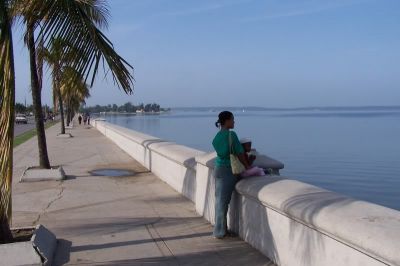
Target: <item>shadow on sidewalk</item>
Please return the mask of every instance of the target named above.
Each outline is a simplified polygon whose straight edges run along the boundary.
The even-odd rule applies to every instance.
[[[64,239],[58,239],[57,242],[57,246],[53,263],[55,265],[63,265],[69,262],[70,260],[70,252],[72,244],[72,242]]]
[[[99,262],[80,260],[77,262],[70,262],[70,252],[86,252],[93,250],[143,244],[153,242],[177,240],[187,238],[193,238],[209,236],[209,232],[193,234],[155,239],[146,239],[122,242],[109,243],[94,245],[88,245],[71,247],[71,242],[64,240],[60,240],[55,260],[53,265],[62,265],[69,263],[83,265],[231,265],[276,266],[266,257],[254,261],[254,256],[258,256],[257,251],[244,251],[242,245],[237,245],[229,240],[217,240],[221,247],[205,251],[194,252],[183,254],[181,253],[177,255],[171,254],[167,254],[164,256],[156,256],[152,257],[123,260],[112,260],[105,262]]]
[[[90,265],[101,266],[110,265],[121,266],[134,265],[132,266],[141,265],[151,265],[174,266],[178,265],[183,266],[188,265],[192,266],[194,265],[199,266],[203,265],[205,266],[212,265],[217,266],[228,265],[233,266],[237,265],[266,266],[275,266],[269,259],[254,261],[252,254],[245,254],[238,248],[232,248],[219,251],[208,251],[175,255],[159,256],[145,258],[122,260],[113,260],[105,262],[95,262],[91,261],[79,262],[79,265]]]
[[[196,238],[200,237],[211,236],[211,232],[205,232],[203,233],[198,233],[185,235],[173,236],[169,237],[151,238],[145,239],[135,240],[120,242],[114,242],[99,244],[88,245],[78,246],[71,247],[70,250],[71,252],[75,252],[93,250],[111,248],[119,247],[124,246],[138,245],[143,244],[155,242],[162,242],[176,240],[192,238]]]
[[[151,217],[129,218],[119,218],[112,217],[108,218],[97,218],[82,220],[80,219],[76,220],[72,219],[68,220],[64,220],[65,224],[60,224],[54,228],[57,232],[65,237],[73,237],[77,236],[84,237],[90,237],[102,235],[110,235],[131,232],[139,230],[143,230],[143,226],[148,226],[155,225],[159,228],[166,228],[194,223],[198,221],[202,221],[202,217]],[[211,236],[211,230],[208,234]]]
[[[87,244],[74,246],[71,242],[65,239],[60,239],[58,245],[55,257],[55,265],[62,265],[66,263],[71,263],[70,255],[76,252],[87,254],[94,252],[114,252],[115,248],[124,247],[128,247],[135,251],[135,246],[154,243],[156,245],[177,245],[177,241],[183,240],[182,244],[195,243],[209,243],[204,246],[205,250],[194,253],[182,254],[176,257],[168,253],[165,257],[144,258],[127,260],[104,262],[97,264],[93,262],[83,261],[79,261],[79,265],[83,264],[92,265],[182,265],[220,265],[221,256],[226,256],[231,258],[235,257],[234,263],[229,265],[250,265],[249,262],[254,262],[254,256],[260,256],[256,250],[243,249],[243,242],[236,238],[229,238],[222,240],[213,240],[211,231],[189,233],[183,234],[178,232],[171,235],[174,227],[186,224],[190,224],[195,220],[203,219],[200,217],[184,217],[180,218],[162,217],[145,217],[140,218],[109,219],[103,220],[93,219],[87,220],[87,223],[73,224],[74,220],[69,221],[63,226],[57,228],[57,232],[61,230],[68,233],[64,237],[79,235],[84,238],[91,239],[95,242]],[[132,233],[132,238],[137,230],[142,230],[147,231],[148,238],[134,239],[122,235]],[[112,243],[114,234],[120,234],[114,237],[126,237],[126,241],[119,239]],[[99,243],[96,236],[105,236],[106,234],[111,238],[104,239]],[[266,257],[264,262],[255,265],[272,265]],[[169,234],[169,236],[161,236],[164,234]],[[111,261],[114,256],[110,256]],[[140,254],[135,255],[140,257]]]

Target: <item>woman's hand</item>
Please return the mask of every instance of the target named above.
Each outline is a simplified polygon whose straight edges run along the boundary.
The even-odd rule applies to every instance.
[[[249,157],[250,164],[251,164],[255,161],[256,157],[256,155],[250,154]]]

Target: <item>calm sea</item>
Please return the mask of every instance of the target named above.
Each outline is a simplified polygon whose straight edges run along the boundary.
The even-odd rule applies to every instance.
[[[361,199],[400,210],[400,110],[386,110],[380,111],[372,110],[354,111],[235,111],[236,131],[240,137],[247,137],[253,139],[253,147],[260,152],[282,161],[285,165],[282,175],[290,177],[356,198]],[[212,111],[190,111],[174,110],[168,114],[156,115],[106,115],[107,121],[125,127],[205,151],[212,151],[211,142],[218,129],[214,126],[218,112]]]

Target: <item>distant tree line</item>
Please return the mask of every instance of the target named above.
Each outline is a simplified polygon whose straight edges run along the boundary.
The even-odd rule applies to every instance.
[[[17,103],[15,104],[15,108],[14,110],[16,114],[27,114],[32,113],[34,112],[34,108],[33,105],[29,105],[25,106],[25,105],[21,103]],[[46,105],[42,106],[42,107],[44,115],[48,114],[46,113],[51,113],[52,109],[47,105]]]
[[[170,109],[165,109],[160,107],[160,105],[155,103],[149,104],[144,104],[142,103],[138,105],[134,105],[130,102],[128,102],[124,104],[119,106],[115,104],[110,105],[112,104],[104,105],[105,106],[98,105],[87,107],[81,108],[81,112],[86,113],[92,113],[109,112],[130,113],[134,113],[138,111],[149,112],[156,112],[167,111]]]

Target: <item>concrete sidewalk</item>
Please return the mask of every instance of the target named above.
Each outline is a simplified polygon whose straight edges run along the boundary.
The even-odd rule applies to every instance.
[[[140,165],[95,129],[83,125],[67,131],[75,137],[68,139],[62,139],[55,137],[59,131],[59,123],[46,131],[49,154],[52,165],[62,165],[69,178],[62,182],[17,183],[26,166],[37,165],[38,157],[36,137],[14,149],[13,227],[26,226],[42,223],[57,235],[59,242],[55,259],[55,265],[69,264],[74,265],[273,265],[268,259],[244,242],[236,238],[217,240],[211,236],[212,226],[195,212],[194,205]],[[137,173],[131,176],[117,177],[94,176],[90,171],[109,168],[126,169]]]

